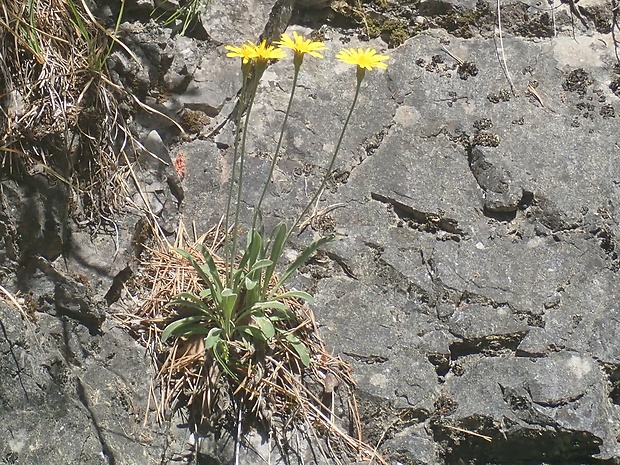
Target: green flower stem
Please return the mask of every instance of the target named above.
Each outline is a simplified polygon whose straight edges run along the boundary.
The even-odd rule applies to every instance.
[[[364,69],[358,66],[357,73],[357,84],[353,101],[340,135],[336,148],[328,166],[324,177],[320,186],[293,225],[287,235],[285,242],[286,243],[301,220],[307,213],[312,205],[320,196],[330,176],[333,166],[341,145],[345,133],[357,101],[361,84],[364,77]]]
[[[239,159],[239,181],[237,187],[237,194],[235,214],[232,236],[232,249],[230,255],[230,265],[231,279],[232,277],[235,257],[236,253],[238,234],[238,226],[240,211],[244,169],[245,149],[249,119],[255,98],[258,85],[260,81],[260,77],[264,71],[265,64],[259,62],[256,66],[256,79],[252,89],[244,123],[244,127],[241,144],[241,151]]]
[[[269,174],[268,176],[259,200],[254,212],[252,227],[252,230],[255,230],[257,218],[274,172],[278,160],[285,129],[292,105],[293,99],[294,99],[301,61],[295,60],[295,65],[294,74],[291,93],[281,129],[280,135],[272,162]]]
[[[240,133],[242,128],[241,123],[241,119],[243,111],[243,107],[246,97],[250,67],[249,63],[245,65],[242,63],[242,69],[243,81],[236,118],[236,126],[234,142],[234,150],[232,172],[228,194],[225,218],[225,230],[224,246],[227,284],[228,286],[232,278],[234,260],[233,255],[228,246],[229,238],[228,234],[231,204],[235,182],[236,169],[238,157]],[[246,132],[244,127],[244,133]]]

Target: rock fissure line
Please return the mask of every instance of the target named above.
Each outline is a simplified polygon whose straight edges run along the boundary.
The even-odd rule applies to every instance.
[[[98,440],[101,446],[101,450],[103,455],[107,461],[108,465],[116,465],[116,458],[114,453],[103,434],[103,431],[96,418],[92,409],[82,380],[76,376],[75,380],[78,397],[83,406],[86,410],[87,414],[91,421],[97,435]]]
[[[440,230],[453,235],[450,239],[458,241],[462,238],[466,237],[466,233],[458,227],[458,221],[453,219],[444,217],[438,214],[430,212],[425,212],[418,210],[395,199],[375,192],[371,192],[371,198],[382,203],[392,206],[396,215],[407,223],[411,222],[420,226],[424,232],[435,233]]]

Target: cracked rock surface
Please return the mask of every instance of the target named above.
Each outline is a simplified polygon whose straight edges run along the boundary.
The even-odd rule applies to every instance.
[[[326,2],[304,2],[300,11],[287,2],[261,2],[253,21],[247,14],[255,3],[215,2],[201,23],[210,39],[175,39],[171,30],[147,30],[131,36],[144,68],[134,76],[140,89],[193,136],[183,141],[171,124],[138,114],[136,128],[166,161],[183,152],[187,168],[184,180],[152,158],[141,177],[164,230],[172,235],[178,212],[201,233],[216,224],[225,209],[225,196],[232,165],[233,111],[240,84],[239,70],[225,58],[224,43],[256,40],[265,30],[275,38],[284,27],[309,35],[305,14],[327,18],[325,59],[304,61],[279,164],[264,207],[267,224],[295,218],[318,187],[354,95],[355,70],[333,58],[341,47],[373,47],[390,56],[388,70],[368,72],[336,164],[312,222],[292,243],[288,257],[323,233],[337,238],[304,265],[294,285],[314,293],[317,322],[329,349],[351,362],[365,435],[392,464],[616,464],[620,455],[620,330],[619,251],[620,147],[618,143],[619,71],[610,30],[612,2],[598,1],[562,4],[553,17],[543,17],[535,1],[506,4],[503,45],[509,73],[504,72],[494,28],[495,1],[486,6],[493,14],[481,14],[480,33],[466,36],[438,21],[441,13],[464,17],[487,2],[433,2],[417,12],[405,4],[401,9],[441,27],[429,28],[390,51],[380,37],[364,43],[350,28],[333,26],[336,13],[319,15]],[[138,215],[124,215],[116,238],[94,239],[74,230],[70,253],[64,245],[60,207],[54,204],[47,224],[27,225],[9,209],[0,215],[0,229],[4,234],[2,265],[25,268],[41,320],[35,336],[12,309],[2,305],[0,344],[3,352],[0,421],[0,462],[47,463],[119,463],[144,463],[144,457],[166,464],[183,456],[189,432],[174,425],[163,431],[153,424],[144,429],[133,418],[145,408],[150,367],[129,337],[113,329],[104,313],[135,266]],[[249,218],[269,169],[292,82],[291,58],[271,64],[263,76],[251,117],[243,214]],[[81,443],[54,449],[41,446],[49,427]],[[73,271],[87,274],[89,284],[47,268],[61,253]],[[48,238],[38,252],[20,242],[20,237]],[[202,453],[183,460],[205,463],[214,454],[205,440]],[[31,197],[11,186],[15,211]],[[186,111],[201,111],[200,124],[190,131]],[[120,55],[115,61],[119,80],[128,78]],[[18,288],[25,278],[8,274],[4,281]],[[129,386],[122,396],[115,390],[117,385]],[[248,455],[243,463],[256,463],[256,455]],[[39,261],[19,260],[35,254]],[[86,253],[93,239],[96,252]]]

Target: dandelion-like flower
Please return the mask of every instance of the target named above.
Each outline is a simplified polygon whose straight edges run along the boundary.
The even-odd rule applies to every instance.
[[[384,69],[387,68],[387,63],[382,62],[390,58],[388,56],[378,55],[375,49],[368,48],[364,50],[360,48],[356,50],[355,48],[341,50],[336,56],[336,58],[345,63],[355,65],[359,68],[371,70],[375,67]]]
[[[242,58],[242,64],[246,65],[252,60],[257,59],[258,55],[258,46],[252,42],[248,40],[248,42],[243,44],[239,47],[228,45],[225,46],[225,48],[230,51],[227,53],[227,57],[237,58],[236,57]]]
[[[257,62],[266,62],[272,59],[280,59],[285,57],[286,55],[285,51],[280,48],[277,48],[272,45],[268,45],[264,39],[256,48],[257,56],[255,58]]]
[[[315,42],[300,35],[294,31],[293,34],[293,38],[284,33],[281,36],[281,40],[273,43],[278,44],[282,48],[287,48],[293,51],[295,56],[294,61],[296,66],[301,65],[304,55],[307,54],[317,58],[323,58],[323,55],[318,52],[318,50],[323,50],[327,48],[323,42]]]

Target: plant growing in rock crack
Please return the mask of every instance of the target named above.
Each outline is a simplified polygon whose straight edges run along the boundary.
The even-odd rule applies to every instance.
[[[242,113],[238,112],[231,183],[229,188],[225,218],[225,232],[231,221],[233,200],[235,204],[232,234],[226,236],[224,245],[225,265],[222,276],[210,251],[204,247],[199,248],[205,263],[198,263],[187,251],[176,250],[189,261],[205,284],[205,289],[197,295],[189,293],[179,293],[169,305],[192,310],[191,314],[169,324],[161,335],[164,342],[172,336],[182,336],[205,334],[205,349],[210,350],[222,369],[236,381],[248,371],[249,356],[255,353],[264,353],[272,342],[284,341],[292,347],[304,366],[309,366],[310,359],[305,345],[293,333],[288,324],[296,318],[286,305],[287,299],[313,300],[310,295],[301,291],[279,292],[285,282],[315,250],[333,238],[329,237],[321,238],[307,247],[278,279],[273,278],[290,232],[284,223],[279,224],[268,238],[256,224],[267,187],[276,165],[286,123],[294,95],[295,85],[305,52],[321,58],[317,50],[325,48],[323,44],[304,39],[296,34],[294,40],[283,34],[282,45],[295,50],[295,77],[288,108],[268,178],[255,211],[253,225],[248,234],[247,245],[241,257],[237,256],[239,220],[244,171],[245,149],[248,121],[259,80],[270,59],[284,58],[285,54],[282,48],[276,48],[263,42],[257,45],[250,42],[238,47],[228,46],[230,57],[241,57],[243,80],[240,101],[244,102],[247,96],[249,100],[244,123],[240,124]],[[250,74],[254,74],[253,84],[249,88]]]
[[[200,265],[192,255],[180,248],[176,251],[187,259],[205,284],[205,289],[198,294],[178,293],[169,305],[190,310],[190,315],[177,320],[167,326],[161,337],[164,342],[172,336],[182,336],[205,334],[204,346],[206,350],[211,350],[215,359],[234,380],[239,381],[239,376],[247,375],[249,357],[255,353],[264,353],[273,341],[285,340],[295,351],[304,365],[308,367],[310,360],[306,347],[284,323],[295,319],[295,315],[287,308],[287,299],[312,300],[312,296],[302,291],[292,291],[277,293],[286,279],[321,245],[331,238],[320,239],[304,250],[274,285],[272,278],[286,238],[286,226],[282,223],[275,230],[270,241],[264,244],[260,233],[252,229],[249,235],[248,245],[239,262],[235,264],[230,278],[222,276],[210,251],[205,246],[198,246],[205,263]]]
[[[388,57],[377,55],[373,49],[343,50],[336,56],[339,60],[357,66],[357,84],[354,99],[322,182],[290,229],[285,223],[278,224],[270,234],[265,234],[262,224],[261,207],[280,155],[281,146],[295,93],[297,79],[306,54],[319,58],[325,46],[294,33],[293,37],[283,34],[277,48],[263,41],[259,44],[248,42],[238,47],[227,46],[229,57],[241,58],[243,80],[237,117],[231,180],[228,192],[224,223],[223,260],[216,256],[213,250],[201,245],[197,246],[199,257],[180,248],[175,249],[194,269],[203,287],[199,292],[183,292],[176,294],[167,305],[177,310],[177,319],[166,326],[161,336],[163,342],[173,338],[189,339],[199,337],[203,348],[229,378],[236,394],[244,389],[250,399],[258,397],[255,380],[264,369],[263,361],[273,353],[288,354],[288,365],[294,357],[298,373],[305,367],[312,367],[311,350],[297,331],[308,322],[300,322],[297,314],[292,309],[292,302],[311,301],[312,297],[306,292],[284,290],[285,281],[319,248],[334,238],[324,237],[308,245],[278,278],[276,272],[286,243],[294,229],[320,195],[328,180],[357,100],[366,69],[387,67],[384,62]],[[284,58],[284,48],[294,51],[294,73],[292,89],[269,173],[255,210],[252,225],[248,232],[245,249],[239,252],[240,209],[243,187],[246,138],[248,134],[248,123],[259,81],[270,60]],[[271,359],[272,369],[280,370],[284,362]],[[238,407],[241,416],[244,399],[242,394]],[[247,100],[247,107],[242,121],[243,105]]]
[[[163,22],[166,27],[175,24],[178,20],[181,24],[180,35],[184,35],[188,30],[198,19],[199,14],[206,10],[210,0],[186,0],[178,9],[171,14],[167,15]],[[153,16],[157,12],[158,8],[152,11],[151,16]],[[158,19],[167,14],[163,13],[158,16]]]

